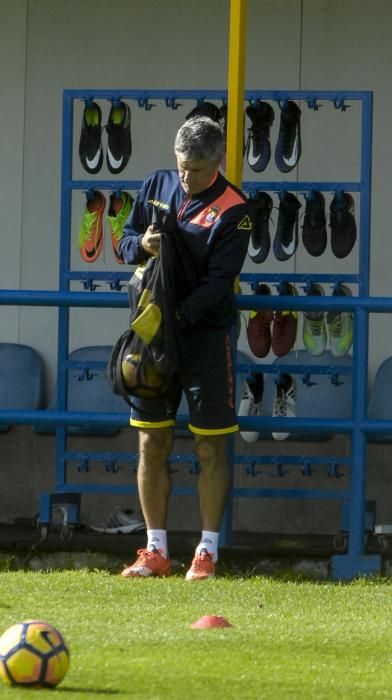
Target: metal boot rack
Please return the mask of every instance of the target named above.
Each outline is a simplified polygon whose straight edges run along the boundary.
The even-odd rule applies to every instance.
[[[274,430],[332,432],[347,434],[351,439],[351,456],[343,462],[349,465],[350,477],[348,489],[232,488],[222,527],[222,544],[230,544],[233,497],[317,499],[336,499],[348,508],[348,553],[332,556],[332,576],[337,579],[348,579],[380,572],[381,556],[364,553],[367,436],[371,433],[390,432],[392,421],[372,421],[367,418],[368,319],[369,312],[381,313],[392,312],[392,300],[384,298],[369,298],[370,223],[372,131],[372,93],[360,91],[275,91],[250,90],[245,92],[245,101],[270,100],[281,106],[288,100],[296,100],[316,111],[322,102],[331,101],[336,109],[345,111],[351,101],[360,101],[362,110],[360,178],[353,182],[267,182],[243,182],[243,190],[250,194],[261,189],[275,193],[291,189],[302,193],[315,189],[325,192],[359,192],[360,198],[359,271],[355,275],[312,274],[310,279],[335,284],[345,282],[358,285],[358,296],[350,297],[258,297],[254,295],[238,295],[237,300],[240,309],[331,310],[351,311],[354,315],[354,331],[352,378],[352,416],[348,419],[239,417],[240,430]],[[68,450],[68,426],[81,426],[87,423],[97,426],[129,426],[127,413],[76,412],[67,410],[67,372],[79,366],[68,359],[70,307],[128,308],[127,294],[123,291],[131,272],[74,271],[70,269],[72,191],[96,189],[114,191],[139,189],[141,181],[118,179],[75,180],[72,175],[74,102],[81,101],[106,100],[115,105],[121,100],[129,100],[148,111],[161,100],[167,108],[175,110],[184,100],[200,102],[208,99],[227,103],[227,92],[223,90],[78,90],[63,91],[63,106],[59,288],[55,291],[17,290],[0,290],[0,303],[6,305],[55,306],[59,308],[58,333],[57,410],[35,411],[0,411],[0,423],[56,425],[55,492],[41,494],[39,522],[44,530],[51,522],[54,509],[63,509],[65,525],[79,524],[81,496],[86,493],[136,493],[136,485],[73,484],[67,471],[70,464],[88,465],[90,460],[104,463],[108,471],[114,471],[119,460],[137,464],[137,453],[89,453]],[[265,462],[275,466],[279,477],[281,461],[299,465],[306,473],[317,472],[318,458],[308,456],[283,458],[236,455],[232,439],[229,452],[233,471],[244,467],[255,476],[259,475],[253,465]],[[310,275],[262,274],[242,274],[241,280],[253,284],[260,277],[263,281],[309,283]],[[197,473],[197,463],[192,454],[174,454],[171,463],[188,463],[192,472]],[[338,361],[334,367],[312,365],[311,374],[347,372],[347,367],[339,369]],[[194,495],[194,487],[177,487],[172,492],[177,495]],[[260,371],[260,364],[237,365],[237,370],[251,374],[255,367]],[[70,281],[80,281],[83,291],[70,291]],[[94,369],[99,363],[83,366],[87,390],[89,369]],[[306,368],[292,366],[285,371],[306,373]],[[178,416],[178,428],[186,427],[186,416]],[[273,365],[262,364],[262,372],[274,372]],[[96,291],[104,282],[110,291]],[[331,457],[331,465],[340,466],[335,457]]]

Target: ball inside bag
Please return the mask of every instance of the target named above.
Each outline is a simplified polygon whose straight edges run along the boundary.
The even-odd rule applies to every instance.
[[[131,394],[142,397],[151,398],[158,396],[162,391],[164,387],[162,377],[158,371],[152,363],[145,362],[141,363],[139,354],[134,353],[132,354],[127,354],[123,360],[121,365],[124,384]]]
[[[49,688],[57,686],[64,679],[69,667],[69,649],[61,633],[52,625],[41,620],[27,620],[13,625],[6,630],[0,638],[0,678],[8,685]]]

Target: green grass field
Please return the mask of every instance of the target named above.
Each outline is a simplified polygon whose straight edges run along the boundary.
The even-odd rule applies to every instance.
[[[0,573],[0,632],[18,620],[35,617],[49,621],[61,630],[71,649],[71,664],[67,676],[57,690],[32,690],[0,685],[1,698],[44,698],[58,695],[63,698],[90,700],[99,698],[160,700],[261,699],[367,699],[392,697],[392,584],[386,580],[361,580],[348,584],[270,579],[261,577],[224,577],[205,582],[189,583],[180,576],[164,579],[126,580],[102,571],[35,573],[18,571]],[[233,628],[199,630],[191,629],[189,624],[206,614],[225,616],[232,624]]]

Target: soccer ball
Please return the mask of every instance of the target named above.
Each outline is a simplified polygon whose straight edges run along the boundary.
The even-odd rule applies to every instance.
[[[161,375],[153,364],[151,360],[146,360],[141,362],[140,354],[135,353],[126,355],[122,362],[122,374],[124,385],[131,395],[141,397],[152,398],[159,397],[165,390],[165,383]]]
[[[60,632],[50,624],[40,620],[28,620],[15,624],[8,628],[0,638],[0,677],[6,684],[13,685],[43,687],[54,687],[62,681],[69,667],[69,650]]]

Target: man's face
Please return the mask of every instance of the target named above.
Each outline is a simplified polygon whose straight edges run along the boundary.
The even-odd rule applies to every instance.
[[[177,166],[180,179],[184,191],[189,195],[195,195],[205,190],[215,179],[218,168],[217,164],[205,159],[197,160],[187,160],[180,154],[176,152]]]

